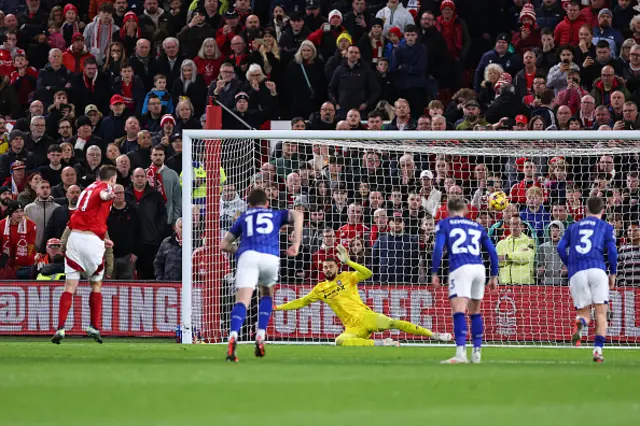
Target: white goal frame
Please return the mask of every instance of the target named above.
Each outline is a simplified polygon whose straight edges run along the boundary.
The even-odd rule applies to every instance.
[[[193,140],[253,139],[280,140],[330,140],[334,141],[342,139],[348,141],[345,145],[354,144],[360,148],[368,141],[442,141],[461,140],[484,141],[511,141],[515,140],[528,141],[594,141],[611,140],[640,142],[640,131],[478,131],[348,131],[302,131],[280,130],[267,131],[257,130],[183,130],[182,167],[183,232],[182,247],[182,270],[181,317],[182,343],[187,344],[194,343],[192,334],[193,326],[192,320],[193,314],[192,299],[193,295],[192,232],[193,223],[191,202],[193,186]],[[440,152],[437,146],[428,148],[430,153],[450,152],[450,148]],[[461,148],[460,154],[470,154],[474,152],[472,147]],[[548,347],[561,347],[545,344],[522,346],[535,348]],[[518,347],[522,345],[495,343],[491,346]],[[320,342],[293,342],[291,344],[312,344]],[[570,154],[572,149],[566,149],[566,153]],[[399,150],[407,147],[398,145]],[[424,150],[416,148],[417,153]],[[531,152],[536,152],[533,146]],[[625,150],[615,150],[621,153]]]

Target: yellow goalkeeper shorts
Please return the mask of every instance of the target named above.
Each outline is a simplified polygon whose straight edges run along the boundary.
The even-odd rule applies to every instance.
[[[361,318],[358,324],[353,324],[346,328],[344,334],[349,334],[355,337],[367,339],[375,332],[389,330],[391,327],[392,319],[382,314],[374,312],[366,312]]]

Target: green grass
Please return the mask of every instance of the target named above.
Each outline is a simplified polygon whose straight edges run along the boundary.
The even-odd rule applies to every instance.
[[[601,424],[609,426],[640,424],[640,350],[607,350],[605,364],[593,364],[589,350],[488,348],[483,351],[484,363],[480,365],[439,365],[439,361],[452,355],[452,348],[338,348],[330,346],[269,346],[265,359],[254,359],[251,345],[239,347],[239,364],[225,364],[223,346],[108,341],[101,346],[85,340],[67,339],[60,347],[40,341],[0,342],[0,425],[219,425],[230,426],[259,425],[393,425],[482,425],[537,426]]]

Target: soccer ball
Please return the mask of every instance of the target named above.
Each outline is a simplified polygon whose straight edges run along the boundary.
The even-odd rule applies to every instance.
[[[488,203],[491,208],[496,211],[503,211],[509,204],[509,200],[506,194],[502,191],[498,191],[491,194],[488,199]]]

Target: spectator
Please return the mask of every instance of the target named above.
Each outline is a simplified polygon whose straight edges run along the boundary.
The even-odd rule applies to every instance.
[[[369,241],[369,227],[363,224],[363,209],[362,205],[355,203],[351,203],[347,209],[347,223],[338,228],[335,234],[338,243],[346,247],[350,245],[351,240],[357,238],[365,241]]]
[[[194,107],[195,115],[198,117],[204,114],[206,97],[202,95],[208,90],[203,78],[198,72],[197,68],[192,60],[188,59],[183,61],[181,68],[181,73],[179,79],[174,83],[174,87],[171,95],[173,103],[177,105],[180,99],[185,97],[190,99]],[[168,109],[167,112],[172,113]]]
[[[407,131],[416,130],[417,125],[414,119],[410,116],[411,111],[411,107],[408,101],[405,99],[399,98],[394,104],[394,108],[395,116],[389,124],[385,124],[383,127],[384,130],[400,130]]]
[[[135,12],[129,11],[124,14],[119,24],[115,22],[116,20],[114,16],[114,24],[120,28],[118,35],[121,42],[123,57],[133,55],[137,43],[142,37],[142,32],[139,23],[139,19]],[[105,64],[110,59],[108,53],[105,56]]]
[[[25,134],[19,130],[12,130],[9,134],[9,142],[10,146],[8,151],[0,157],[0,180],[5,180],[9,178],[14,168],[15,162],[20,160],[22,168],[26,168],[33,169],[35,166],[35,160],[33,154],[29,153],[24,147]]]
[[[624,66],[623,62],[619,59],[616,59],[612,56],[610,46],[605,40],[600,40],[596,46],[596,52],[595,61],[590,58],[585,59],[581,74],[584,80],[588,82],[587,89],[592,89],[594,81],[601,73],[602,69],[603,68],[608,65],[612,66],[616,74],[621,74]]]
[[[541,5],[535,11],[536,16],[537,20],[537,24],[543,29],[549,29],[553,30],[556,26],[563,18],[564,13],[559,4],[560,2],[556,0],[543,0]]]
[[[79,32],[72,35],[72,43],[62,56],[62,63],[65,68],[69,70],[72,76],[79,75],[83,72],[85,61],[90,58],[95,58],[87,49],[85,45],[85,37]]]
[[[72,78],[71,85],[75,107],[82,111],[90,104],[96,105],[102,114],[108,114],[109,111],[107,101],[110,97],[111,85],[109,76],[103,72],[98,70],[97,61],[93,58],[87,58],[84,62],[84,69],[82,73]]]
[[[517,216],[513,216],[509,220],[510,235],[498,242],[496,248],[500,262],[499,278],[501,283],[513,285],[530,284],[534,284],[534,261],[536,250],[534,240],[526,235],[522,231],[522,220]]]
[[[322,238],[323,231],[326,227],[325,218],[325,213],[321,206],[312,202],[309,208],[309,213],[307,225],[303,228],[302,241],[301,246],[306,259],[310,260],[310,256],[319,250],[322,243]]]
[[[279,46],[281,50],[283,63],[287,63],[292,60],[294,56],[299,49],[303,41],[307,39],[310,34],[309,28],[305,26],[305,22],[303,14],[299,12],[294,12],[289,17],[289,22],[282,33],[279,39]]]
[[[580,73],[580,68],[578,64],[574,63],[574,50],[572,46],[568,45],[564,45],[559,48],[560,62],[550,68],[547,78],[547,87],[553,89],[556,95],[561,91],[568,87],[568,82],[567,78],[569,70],[574,70]]]
[[[625,286],[640,286],[640,225],[635,221],[628,225],[627,232],[627,240],[625,244],[618,249],[618,285]]]
[[[109,46],[114,39],[114,35],[118,34],[120,28],[114,24],[113,15],[115,11],[110,1],[100,5],[98,15],[85,27],[84,32],[83,41],[86,46],[86,50],[95,57],[99,65],[104,64],[104,56]],[[73,72],[72,68],[68,68]]]
[[[33,155],[33,163],[38,166],[46,164],[46,158],[49,146],[53,145],[55,142],[52,138],[45,134],[46,128],[46,122],[44,116],[35,116],[31,118],[30,128],[30,132],[26,137],[24,141],[24,149]]]
[[[585,7],[581,10],[580,14],[589,26],[594,27],[598,26],[599,22],[600,14],[606,7],[605,0],[590,0],[590,6]],[[610,15],[611,13],[607,8],[606,10]]]
[[[520,213],[521,219],[528,222],[532,225],[536,232],[539,240],[544,237],[544,230],[551,221],[549,213],[543,206],[544,198],[543,190],[540,187],[534,186],[527,189],[526,194],[526,206]]]
[[[236,77],[234,66],[231,62],[224,62],[221,66],[218,80],[210,85],[208,91],[208,95],[212,100],[216,100],[228,108],[232,109],[235,105],[235,95],[241,86],[241,82]]]
[[[140,167],[144,169],[148,168],[151,164],[151,150],[152,142],[150,133],[146,130],[138,131],[137,138],[137,149],[130,151],[127,155],[130,161],[131,165],[131,169],[134,169]]]
[[[328,20],[329,20],[328,25],[324,23],[322,28],[316,30],[312,30],[312,33],[306,38],[315,45],[317,49],[319,58],[320,56],[325,62],[332,56],[336,50],[338,36],[347,31],[345,27],[342,24],[343,19],[342,14],[339,10],[335,9],[329,13]]]
[[[613,58],[619,56],[618,48],[623,44],[624,40],[623,36],[616,28],[612,27],[613,15],[609,9],[604,8],[599,11],[597,19],[598,23],[594,28],[594,43],[597,43],[601,40],[608,41]]]
[[[510,84],[503,84],[500,88],[499,96],[491,105],[488,109],[485,118],[490,123],[498,123],[503,117],[514,118],[519,115],[529,117],[530,113],[529,109],[525,106],[515,93],[515,88]]]
[[[386,36],[391,28],[396,27],[400,29],[404,34],[406,26],[413,25],[415,21],[412,15],[404,7],[400,0],[388,0],[387,5],[376,13],[376,18],[381,18],[384,22],[383,33]]]
[[[553,221],[549,226],[545,236],[545,242],[539,246],[536,259],[538,284],[547,285],[567,285],[568,270],[562,262],[558,254],[557,246],[565,231],[565,225],[560,221]]]
[[[447,201],[451,199],[457,199],[455,198],[463,199],[463,189],[459,186],[454,184],[449,187],[446,191],[447,195],[447,200],[444,200],[436,212],[434,218],[436,223],[439,221],[448,217]],[[478,209],[469,203],[468,200],[464,200],[467,204],[467,214],[464,216],[467,218],[475,221],[478,215]]]
[[[625,100],[631,100],[631,95],[627,89],[622,78],[616,75],[613,66],[608,65],[603,67],[601,71],[600,78],[594,81],[593,87],[591,94],[593,97],[596,105],[604,105],[610,108],[610,95],[615,91],[621,91],[625,96]]]
[[[158,249],[163,237],[167,221],[167,213],[165,204],[160,193],[149,186],[145,172],[143,168],[137,168],[133,171],[132,178],[132,184],[125,192],[125,199],[136,206],[140,214],[141,232],[139,257],[137,261],[138,279],[154,279],[153,266],[153,262]]]
[[[206,21],[206,12],[201,8],[196,10],[190,19],[189,23],[180,30],[177,34],[177,38],[184,47],[183,50],[184,55],[188,58],[194,58],[198,53],[198,51],[206,38],[215,38],[216,32]]]
[[[537,172],[538,165],[530,159],[522,157],[516,161],[516,168],[520,170],[523,174],[523,178],[520,182],[513,185],[510,191],[509,196],[512,203],[522,204],[526,203],[526,198],[528,189],[534,186],[538,187],[542,186],[538,179]]]
[[[167,77],[162,74],[156,74],[153,80],[154,82],[154,86],[152,90],[147,94],[142,105],[141,113],[145,115],[148,111],[148,102],[151,95],[155,95],[161,101],[162,109],[173,115],[174,111],[174,105],[170,93],[167,89]]]
[[[593,28],[585,24],[579,30],[579,38],[578,49],[575,50],[575,61],[583,67],[587,58],[593,59],[596,58],[596,46],[593,40]],[[589,63],[593,64],[593,60]]]
[[[51,187],[49,182],[45,180],[40,180],[37,187],[37,197],[33,202],[26,205],[24,209],[24,212],[29,219],[36,225],[36,231],[35,248],[37,252],[44,252],[46,239],[45,238],[45,227],[49,221],[53,213],[60,205],[54,202],[53,197],[51,197]]]
[[[216,41],[219,48],[223,55],[229,55],[231,52],[231,41],[235,36],[240,34],[244,30],[244,26],[240,22],[238,12],[234,10],[227,10],[223,15],[223,23],[216,33]]]
[[[396,48],[393,64],[391,71],[394,75],[395,84],[398,90],[398,95],[406,99],[414,112],[415,118],[423,114],[427,98],[425,91],[426,85],[426,76],[428,73],[427,63],[428,57],[427,49],[424,45],[417,43],[418,33],[418,28],[413,25],[407,25],[405,29],[405,43]]]
[[[354,41],[356,41],[361,53],[362,59],[373,66],[377,64],[379,59],[383,57],[383,55],[385,44],[385,39],[382,33],[384,22],[381,18],[373,18],[371,22],[371,27],[370,31],[359,38],[354,36]],[[441,37],[439,33],[437,35]]]
[[[130,63],[135,75],[138,76],[143,85],[143,93],[150,90],[153,85],[153,78],[157,71],[155,57],[151,55],[151,44],[149,40],[143,38],[138,40],[136,43],[135,52],[128,61],[122,64],[121,69],[125,64]]]
[[[523,62],[524,68],[516,74],[513,85],[516,89],[516,94],[521,97],[526,105],[531,104],[524,99],[526,96],[531,96],[535,98],[536,95],[541,95],[540,90],[546,83],[546,77],[542,75],[538,75],[538,70],[536,64],[536,55],[534,51],[528,50],[523,55]],[[536,85],[536,78],[540,83],[540,79],[545,79],[544,83]]]
[[[502,66],[505,72],[509,73],[513,77],[522,67],[522,63],[518,55],[509,52],[509,44],[511,40],[509,35],[505,33],[500,33],[497,38],[494,49],[484,53],[476,69],[474,81],[474,88],[478,93],[480,89],[480,84],[483,79],[485,68],[491,63],[496,63]]]
[[[204,40],[197,55],[193,60],[197,68],[198,74],[202,76],[205,84],[208,87],[217,79],[220,73],[220,68],[224,60],[216,42],[215,38],[211,37]]]
[[[433,182],[434,174],[429,170],[423,170],[420,175],[421,186],[419,192],[421,199],[422,208],[431,216],[435,216],[437,210],[440,206],[442,202],[442,192],[433,186]]]
[[[158,281],[167,281],[180,282],[182,277],[182,219],[178,218],[175,224],[175,230],[174,234],[164,239],[161,243],[153,263],[155,279]]]
[[[25,54],[18,54],[14,57],[13,62],[15,69],[10,73],[9,80],[15,91],[16,92],[21,109],[25,109],[29,102],[30,97],[37,87],[38,70],[32,66],[29,66],[29,61]],[[16,109],[10,111],[12,117],[17,117],[21,115],[21,111]]]
[[[59,207],[53,210],[44,230],[44,241],[48,241],[52,238],[61,238],[67,226],[70,216],[77,207],[77,203],[82,190],[78,186],[74,184],[69,186],[67,192],[59,199],[53,199],[58,203],[62,203]]]
[[[91,145],[86,151],[86,156],[85,160],[75,165],[75,169],[78,181],[81,187],[85,188],[96,181],[98,171],[103,162],[102,159],[102,151],[99,146]]]
[[[114,200],[107,223],[109,233],[114,244],[114,269],[112,278],[120,280],[130,280],[134,278],[135,266],[137,260],[140,246],[139,242],[141,227],[139,215],[138,211],[132,202],[125,201],[125,190],[122,185],[118,184],[113,187],[114,195]]]
[[[344,64],[339,66],[334,74],[329,86],[329,95],[332,101],[336,106],[339,117],[345,117],[347,111],[353,108],[358,109],[361,113],[365,113],[369,108],[373,108],[380,93],[380,89],[374,76],[370,70],[360,62],[360,54],[358,46],[352,46],[348,48],[347,59]]]
[[[41,101],[46,109],[53,103],[53,95],[60,90],[71,88],[70,79],[71,75],[68,69],[62,63],[62,53],[60,49],[54,48],[49,51],[48,57],[49,61],[45,67],[38,73],[37,88],[37,99]]]
[[[39,277],[36,279],[41,280],[43,275],[52,275],[56,274],[56,279],[64,273],[64,256],[62,252],[62,244],[60,239],[54,238],[47,240],[45,253],[36,253],[33,266],[30,278]]]
[[[82,161],[86,156],[87,149],[92,146],[98,146],[102,150],[105,148],[103,140],[93,134],[92,124],[90,119],[86,116],[81,116],[76,121],[77,135],[76,133],[74,148],[74,156],[77,161]],[[64,157],[64,148],[63,150],[63,159]]]
[[[9,201],[7,208],[7,216],[0,221],[0,226],[3,230],[2,236],[0,240],[2,245],[2,254],[0,257],[0,276],[3,279],[28,279],[31,271],[31,267],[34,263],[35,254],[36,230],[36,224],[24,216],[24,205],[17,201]]]
[[[144,0],[144,11],[139,18],[139,24],[144,38],[151,41],[154,46],[157,46],[166,39],[171,32],[171,28],[169,28],[169,14],[162,9],[158,7],[158,0]]]
[[[495,98],[497,88],[497,84],[504,72],[504,71],[501,65],[496,63],[491,63],[484,69],[484,79],[480,85],[479,100],[486,106],[490,105]],[[463,105],[467,102],[478,102],[474,99],[469,99],[469,100],[458,105]]]
[[[50,144],[47,150],[47,159],[49,160],[49,164],[40,167],[36,170],[42,175],[43,179],[49,182],[52,187],[61,183],[61,173],[63,169],[63,166],[61,162],[62,158],[62,149],[59,144]]]
[[[589,93],[581,87],[581,80],[580,73],[574,70],[570,70],[567,74],[567,82],[568,84],[566,89],[562,90],[557,94],[556,103],[561,106],[565,105],[569,107],[571,115],[577,114],[580,108],[581,99]]]
[[[161,144],[152,148],[151,153],[152,164],[146,171],[150,186],[160,192],[165,202],[167,213],[167,224],[172,227],[178,218],[182,216],[182,197],[180,183],[180,179],[177,173],[171,169],[165,166],[166,149]]]
[[[387,283],[417,282],[418,275],[412,272],[417,271],[419,260],[419,248],[417,238],[404,233],[404,220],[402,216],[402,212],[394,212],[393,217],[389,222],[389,232],[381,235],[377,240],[373,248],[372,256],[376,263],[377,269],[376,281]]]
[[[144,85],[140,77],[134,74],[134,69],[132,63],[130,62],[124,64],[121,68],[119,77],[116,77],[112,86],[112,94],[122,95],[127,113],[138,117],[142,114],[142,110],[145,99],[144,91]]]
[[[579,28],[588,23],[580,13],[581,7],[579,0],[571,0],[565,10],[566,11],[566,15],[562,21],[555,27],[554,34],[555,44],[559,45],[569,44],[577,47],[579,40]]]
[[[480,116],[480,106],[478,102],[474,100],[470,100],[465,103],[463,108],[464,120],[457,125],[456,130],[473,130],[476,125],[480,125],[484,126],[489,125],[485,118]]]
[[[523,55],[528,50],[537,47],[541,44],[541,30],[537,23],[536,13],[532,4],[528,3],[522,6],[519,16],[519,20],[520,26],[519,30],[513,33],[512,43],[516,51],[519,55]]]

